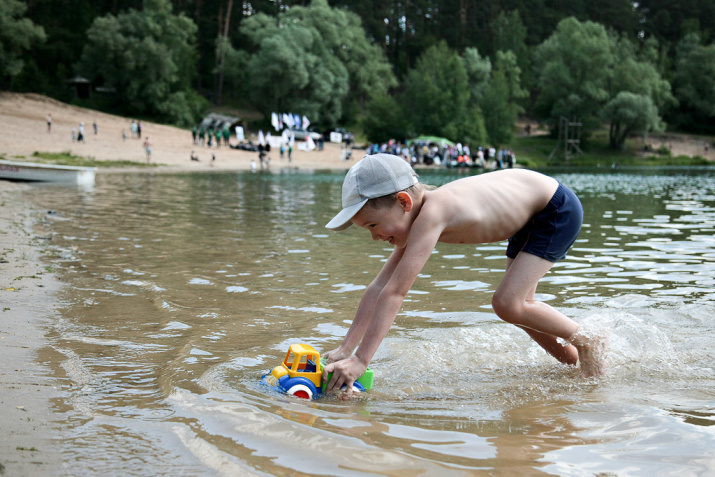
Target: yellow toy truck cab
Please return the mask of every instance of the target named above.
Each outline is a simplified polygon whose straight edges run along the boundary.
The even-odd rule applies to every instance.
[[[322,376],[323,368],[320,357],[320,353],[311,346],[306,344],[291,344],[284,360],[281,365],[275,367],[270,373],[263,376],[263,380],[269,385],[280,389],[288,394],[307,399],[318,397],[324,393],[324,386],[322,382]],[[361,392],[372,387],[373,371],[367,367],[366,373],[353,384],[353,392]]]
[[[312,346],[305,344],[291,344],[283,363],[272,370],[271,374],[278,380],[283,376],[287,374],[290,378],[301,377],[308,378],[318,389],[321,385],[322,375],[322,368],[320,360],[320,354]]]

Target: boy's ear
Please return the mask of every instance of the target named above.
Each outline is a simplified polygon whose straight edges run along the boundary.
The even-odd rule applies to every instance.
[[[401,191],[396,194],[397,201],[402,208],[404,212],[410,212],[413,207],[414,203],[412,197],[407,191]]]

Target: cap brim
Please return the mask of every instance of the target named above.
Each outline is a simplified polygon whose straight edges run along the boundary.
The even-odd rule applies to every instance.
[[[346,229],[352,225],[350,221],[360,210],[367,202],[369,199],[365,199],[351,206],[344,208],[324,227],[336,231],[341,231]]]

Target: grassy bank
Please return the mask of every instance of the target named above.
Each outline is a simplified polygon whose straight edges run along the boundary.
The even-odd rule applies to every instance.
[[[565,159],[563,155],[564,151],[563,144],[559,145],[552,158],[550,157],[557,144],[557,139],[545,135],[537,136],[515,137],[510,145],[516,156],[519,163],[528,167],[540,168],[544,167],[569,165],[580,166],[597,166],[606,167],[614,165],[625,166],[666,166],[670,165],[685,166],[698,166],[714,164],[713,162],[699,155],[691,156],[682,155],[674,156],[667,147],[663,146],[655,150],[643,151],[643,146],[641,140],[637,139],[628,140],[623,151],[614,151],[609,147],[607,133],[603,132],[594,134],[582,147],[583,153]]]
[[[58,153],[40,152],[35,151],[31,157],[17,156],[8,158],[0,154],[0,158],[8,160],[31,162],[46,164],[88,167],[107,168],[120,168],[124,167],[141,168],[153,168],[158,167],[158,164],[148,164],[141,162],[125,160],[108,161],[106,160],[98,160],[91,157],[85,157],[74,155],[68,151]]]

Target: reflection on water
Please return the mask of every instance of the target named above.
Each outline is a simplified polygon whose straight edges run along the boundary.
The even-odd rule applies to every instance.
[[[53,236],[48,259],[69,285],[62,297],[66,304],[52,331],[56,374],[66,382],[67,397],[56,404],[66,418],[65,461],[74,476],[119,470],[128,475],[473,475],[482,469],[500,475],[625,473],[629,475],[704,475],[715,470],[714,282],[715,274],[715,174],[709,170],[554,173],[579,194],[585,209],[585,226],[571,254],[546,276],[537,295],[581,323],[606,323],[613,329],[608,376],[598,382],[577,378],[578,371],[555,362],[518,329],[497,319],[490,310],[490,298],[503,274],[505,244],[439,245],[407,298],[393,328],[371,365],[376,373],[375,389],[348,403],[331,396],[311,403],[274,392],[259,382],[259,376],[280,362],[290,342],[306,342],[325,352],[340,343],[362,292],[391,251],[354,228],[338,235],[322,228],[339,206],[342,174],[101,174],[93,190],[39,186],[28,193],[30,200],[49,210],[46,227]],[[456,179],[456,174],[423,173],[424,181],[437,185]]]

